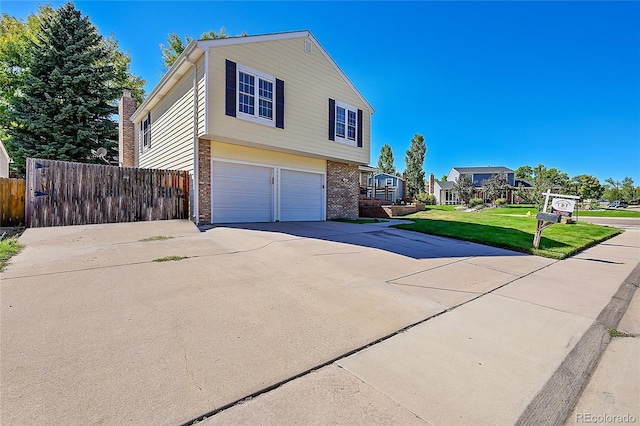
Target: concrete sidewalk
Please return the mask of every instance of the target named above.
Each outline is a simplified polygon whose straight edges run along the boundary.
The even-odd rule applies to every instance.
[[[629,231],[563,262],[450,239],[392,229],[380,224],[360,225],[331,222],[219,226],[202,233],[188,220],[30,229],[19,239],[26,247],[0,277],[0,321],[1,424],[186,424],[210,414],[212,423],[307,424],[406,424],[515,423],[549,382],[560,364],[574,351],[640,259],[640,235]],[[168,256],[185,256],[180,262],[154,262]],[[166,240],[148,239],[162,235]]]
[[[589,330],[598,329],[605,334],[601,315],[626,279],[628,288],[638,284],[640,253],[640,232],[627,232],[564,261],[553,263],[470,302],[461,305],[392,337],[287,383],[275,389],[210,416],[203,424],[430,424],[434,425],[479,424],[488,425],[560,423],[568,416],[579,392],[588,380],[589,366],[566,363],[569,357],[599,356],[603,349],[581,340]],[[640,339],[614,340],[570,419],[585,422],[586,417],[576,417],[576,412],[625,416],[640,420],[640,408],[638,350]],[[619,326],[621,330],[638,333],[639,301],[637,294],[629,312]],[[548,386],[557,376],[577,375],[574,382]],[[427,288],[436,276],[425,274],[413,284]],[[561,364],[566,371],[558,371]],[[598,354],[578,352],[593,351]]]

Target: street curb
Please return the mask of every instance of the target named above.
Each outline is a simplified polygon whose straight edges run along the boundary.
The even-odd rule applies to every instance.
[[[529,425],[563,425],[574,408],[583,390],[586,386],[608,344],[611,339],[608,328],[616,328],[626,311],[640,280],[640,262],[623,282],[616,293],[558,368],[520,416],[516,424],[520,426]]]

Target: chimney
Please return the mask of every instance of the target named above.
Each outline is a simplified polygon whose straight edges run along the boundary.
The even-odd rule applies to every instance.
[[[429,177],[429,193],[430,195],[434,195],[435,189],[435,178],[433,173],[431,173]]]
[[[135,153],[134,128],[134,124],[130,119],[137,107],[137,103],[135,99],[131,97],[131,90],[124,90],[123,96],[119,104],[119,162],[122,167],[135,167]]]

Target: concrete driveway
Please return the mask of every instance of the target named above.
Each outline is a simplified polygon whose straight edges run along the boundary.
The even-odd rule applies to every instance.
[[[1,424],[183,424],[216,409],[341,358],[376,341],[551,265],[555,261],[475,244],[393,229],[382,224],[362,225],[332,222],[220,226],[202,232],[187,220],[29,229],[19,239],[26,247],[1,276],[1,418]],[[168,256],[185,256],[181,261],[153,262]],[[172,237],[164,240],[143,241],[154,236]]]

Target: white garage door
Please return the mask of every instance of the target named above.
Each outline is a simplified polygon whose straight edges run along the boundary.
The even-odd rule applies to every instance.
[[[319,221],[324,219],[324,176],[321,174],[282,169],[280,172],[280,221]]]
[[[244,222],[269,222],[274,220],[273,213],[273,168],[224,162],[213,161],[212,170],[212,222],[217,223]]]

